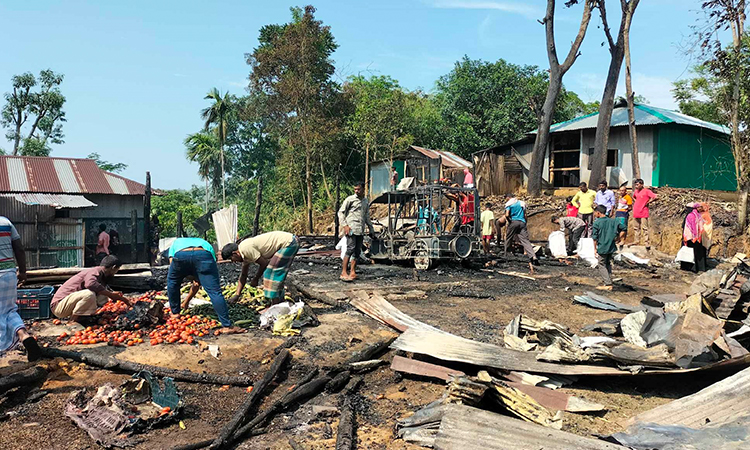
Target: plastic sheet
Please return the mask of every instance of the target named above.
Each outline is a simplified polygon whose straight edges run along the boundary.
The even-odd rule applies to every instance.
[[[214,213],[213,213],[212,217],[216,234],[219,249],[223,248],[226,244],[235,242],[237,240],[238,220],[237,205],[233,204]]]

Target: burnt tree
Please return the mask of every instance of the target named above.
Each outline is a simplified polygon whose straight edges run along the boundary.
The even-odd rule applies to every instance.
[[[625,53],[625,42],[631,26],[633,16],[640,0],[620,0],[622,14],[616,42],[613,37],[607,18],[606,5],[605,0],[598,0],[597,6],[600,12],[603,27],[611,57],[608,73],[599,111],[594,148],[591,165],[592,169],[589,180],[589,185],[596,185],[602,180],[606,180],[606,159],[609,134],[616,90]]]
[[[545,28],[547,51],[550,66],[549,73],[549,82],[545,101],[538,119],[539,125],[534,144],[529,174],[528,189],[530,194],[537,195],[541,194],[542,176],[545,155],[547,151],[556,102],[562,88],[562,78],[571,67],[580,54],[579,50],[584,38],[590,21],[592,8],[596,5],[596,0],[584,0],[585,3],[579,30],[564,61],[560,63],[558,58],[555,40],[554,22],[555,6],[555,0],[548,0],[545,18],[542,22]],[[569,7],[579,2],[577,0],[571,0],[564,3]]]

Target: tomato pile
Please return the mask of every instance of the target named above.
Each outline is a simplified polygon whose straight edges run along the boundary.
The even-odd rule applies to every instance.
[[[212,329],[220,326],[219,322],[213,319],[194,315],[172,315],[167,307],[164,311],[165,323],[158,325],[151,330],[139,330],[139,325],[135,324],[135,330],[131,331],[114,329],[114,323],[119,315],[128,311],[130,307],[122,301],[114,302],[110,301],[100,308],[98,312],[101,316],[97,326],[90,326],[71,335],[65,331],[56,338],[63,345],[89,345],[101,343],[107,343],[114,346],[133,346],[138,345],[148,339],[151,345],[181,343],[193,344],[196,337],[211,336],[212,330],[214,335],[219,335],[220,331]],[[159,293],[152,292],[143,295],[134,301],[152,301]]]
[[[175,343],[184,343],[193,344],[195,337],[202,337],[210,335],[212,329],[221,326],[216,320],[199,316],[181,315],[173,315],[167,310],[165,312],[166,324],[162,325],[157,325],[154,330],[149,333],[150,345],[156,345],[166,343],[170,344]],[[220,331],[216,330],[213,335],[219,335]]]

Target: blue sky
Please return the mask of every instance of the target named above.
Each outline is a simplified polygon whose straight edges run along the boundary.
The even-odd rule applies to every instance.
[[[0,2],[0,28],[7,39],[0,57],[0,92],[8,92],[13,74],[50,68],[65,75],[62,90],[66,98],[65,144],[53,146],[54,156],[82,157],[98,151],[104,159],[129,164],[124,176],[143,182],[148,169],[156,187],[169,189],[201,184],[196,172],[197,166],[185,161],[182,139],[202,126],[199,111],[208,104],[202,98],[211,87],[242,95],[249,71],[243,56],[257,45],[258,30],[265,24],[286,22],[290,18],[289,7],[305,5],[280,1],[125,1],[29,0]],[[493,61],[502,58],[514,63],[547,66],[543,27],[536,21],[544,15],[544,0],[331,0],[314,2],[318,18],[330,26],[340,48],[334,53],[339,79],[356,74],[387,74],[409,89],[432,90],[436,79],[450,71],[455,61],[465,56]],[[675,107],[669,91],[672,82],[689,75],[690,60],[683,53],[702,0],[643,0],[635,15],[631,36],[635,91],[657,106]],[[594,16],[580,57],[563,82],[587,101],[600,98],[609,62],[599,18]],[[581,7],[563,8],[564,0],[558,0],[557,45],[562,60],[579,24]],[[611,0],[610,23],[619,24],[618,1]],[[0,147],[7,149],[11,146],[0,136]]]

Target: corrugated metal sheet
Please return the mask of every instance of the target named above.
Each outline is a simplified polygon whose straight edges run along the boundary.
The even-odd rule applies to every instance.
[[[599,440],[588,438],[515,419],[495,413],[461,405],[445,405],[439,431],[433,447],[439,450],[504,450],[508,449],[521,450],[560,449],[596,450],[625,450],[625,447]]]
[[[58,209],[65,208],[82,208],[93,207],[98,206],[81,195],[57,194],[25,193],[18,193],[16,194],[0,194],[1,197],[10,198],[26,205],[33,205],[50,206]]]
[[[105,174],[105,177],[111,188],[114,193],[124,195],[130,194],[128,188],[124,180],[120,178],[114,176],[110,174]]]
[[[55,174],[58,178],[61,185],[61,192],[73,192],[77,193],[83,191],[79,185],[78,180],[74,172],[73,168],[68,160],[58,159],[54,159],[53,162],[56,173]]]
[[[0,192],[76,193],[134,195],[145,195],[145,185],[123,177],[105,172],[98,167],[95,161],[88,159],[36,157],[0,156]]]
[[[6,161],[5,167],[8,173],[8,177],[10,182],[10,191],[29,191],[30,189],[24,163],[22,159],[12,158],[14,159],[7,159]]]
[[[29,158],[25,160],[27,171],[31,184],[31,190],[37,192],[61,192],[61,186],[58,177],[48,175],[55,173],[54,163],[52,159],[48,158]]]
[[[750,368],[747,368],[694,394],[684,397],[638,415],[628,420],[628,425],[636,422],[683,426],[697,429],[709,424],[717,424],[731,421],[750,412]]]
[[[730,134],[730,130],[726,127],[697,119],[671,110],[645,105],[636,104],[634,109],[635,121],[637,126],[646,125],[654,125],[672,123],[694,126],[712,130],[719,133]],[[597,127],[598,113],[595,113],[552,125],[550,132],[574,131],[584,129],[592,129]],[[629,120],[626,106],[614,108],[612,115],[610,126],[615,127],[628,126]],[[531,134],[537,133],[532,131]]]
[[[444,166],[455,168],[471,168],[472,164],[469,162],[451,152],[429,149],[412,145],[409,148],[418,152],[431,159],[438,159],[442,158],[442,162]]]
[[[656,134],[657,138],[657,167],[654,173],[653,183],[658,186],[668,186],[682,188],[691,188],[734,191],[737,187],[734,163],[734,159],[728,137],[700,128],[672,124],[659,127]]]

